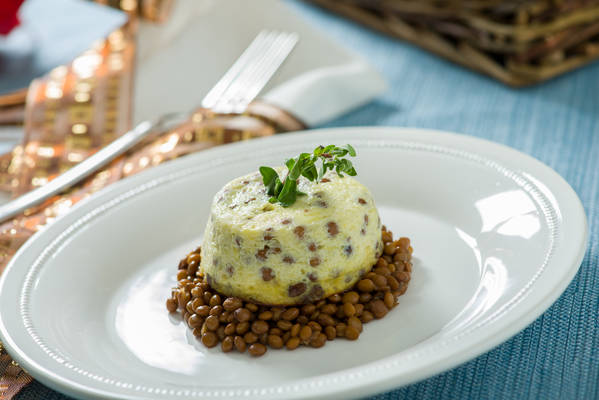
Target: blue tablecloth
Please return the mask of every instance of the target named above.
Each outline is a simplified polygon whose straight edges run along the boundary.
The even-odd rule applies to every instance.
[[[535,87],[516,90],[448,62],[415,47],[384,36],[311,6],[293,1],[292,5],[311,22],[351,49],[361,54],[382,72],[390,84],[390,91],[378,100],[326,125],[329,126],[380,125],[426,127],[459,132],[502,143],[534,156],[560,173],[580,196],[589,220],[590,242],[580,270],[560,299],[529,327],[504,344],[466,364],[425,381],[374,397],[378,400],[389,399],[599,399],[599,62]],[[16,397],[21,400],[61,400],[67,398],[35,382]]]

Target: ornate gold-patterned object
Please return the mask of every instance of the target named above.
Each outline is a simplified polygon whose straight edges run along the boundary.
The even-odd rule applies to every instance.
[[[162,22],[167,18],[173,4],[173,0],[94,0],[95,2],[123,10],[131,15],[138,15],[146,19],[156,22]]]
[[[411,42],[455,62],[487,74],[509,85],[522,86],[540,82],[581,66],[599,57],[599,0],[576,0],[568,1],[546,0],[379,0],[375,1],[355,0],[309,0],[314,3],[388,34]]]
[[[0,399],[5,400],[11,399],[15,395],[25,386],[33,380],[4,350],[1,342],[0,344]]]

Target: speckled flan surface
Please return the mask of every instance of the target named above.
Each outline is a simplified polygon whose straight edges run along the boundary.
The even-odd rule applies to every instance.
[[[330,171],[321,182],[311,182],[301,176],[297,187],[306,195],[299,196],[294,204],[288,207],[271,203],[259,173],[239,177],[226,184],[214,197],[203,241],[201,267],[210,285],[224,294],[263,304],[276,305],[298,304],[313,301],[344,290],[352,286],[365,272],[369,271],[382,251],[381,224],[371,191],[357,180],[348,176],[341,177]],[[278,175],[283,176],[283,168],[277,168]]]

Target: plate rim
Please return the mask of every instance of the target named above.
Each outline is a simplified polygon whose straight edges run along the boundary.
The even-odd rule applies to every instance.
[[[417,374],[418,370],[412,373],[415,377],[405,380],[402,385],[429,377],[473,358],[487,351],[507,340],[527,326],[553,303],[567,287],[578,270],[586,249],[588,238],[588,223],[581,201],[569,184],[556,172],[551,168],[530,156],[510,147],[487,140],[466,135],[437,130],[403,127],[377,127],[351,127],[327,128],[303,131],[219,147],[191,155],[191,157],[208,158],[212,155],[217,157],[235,153],[237,148],[251,146],[255,143],[267,141],[286,141],[285,136],[290,136],[328,134],[362,131],[364,136],[359,140],[368,140],[367,131],[382,134],[394,135],[391,139],[402,142],[402,134],[415,134],[433,139],[433,144],[438,138],[459,139],[450,145],[448,140],[439,144],[460,151],[473,152],[461,146],[465,144],[478,144],[515,154],[533,165],[537,173],[542,172],[552,179],[550,186],[562,186],[563,191],[560,195],[581,219],[585,229],[574,260],[564,271],[563,278],[554,289],[544,296],[521,317],[517,323],[485,343],[479,343],[467,351],[455,353],[452,358],[428,367],[428,372]],[[112,391],[105,391],[74,382],[50,371],[27,357],[23,349],[18,349],[17,344],[12,341],[5,325],[4,319],[0,314],[0,336],[13,357],[29,371],[33,371],[38,380],[60,391],[71,394],[91,396],[95,398],[123,398]],[[122,195],[126,187],[137,181],[141,184],[159,176],[172,174],[165,166],[174,164],[183,160],[174,160],[164,164],[122,180],[104,189],[79,204],[70,212],[58,220],[63,221],[70,219],[75,220],[78,212],[98,198],[105,197],[115,198]],[[312,396],[336,397],[342,394],[356,396],[383,391],[398,386],[392,375],[382,379],[366,381],[357,389],[353,387],[346,390],[338,387],[325,393],[311,393]],[[44,235],[42,231],[37,233],[21,247],[12,259],[0,279],[0,293],[17,261],[38,239]],[[561,210],[567,204],[559,203]],[[124,398],[138,398],[135,396],[125,396]],[[336,373],[342,373],[349,370],[343,370]]]

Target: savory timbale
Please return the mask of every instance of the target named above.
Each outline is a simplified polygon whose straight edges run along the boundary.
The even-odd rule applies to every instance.
[[[270,203],[261,176],[257,173],[235,179],[224,186],[215,196],[206,228],[202,248],[202,260],[200,266],[211,286],[225,294],[261,304],[276,305],[301,304],[314,301],[349,288],[372,267],[382,252],[381,224],[373,197],[366,187],[351,177],[340,177],[334,172],[329,172],[320,182],[311,182],[303,177],[299,178],[298,189],[305,194],[288,207]],[[282,173],[284,168],[277,168],[277,172]]]
[[[408,237],[393,238],[392,232],[382,225],[371,191],[352,177],[357,174],[351,162],[345,156],[356,156],[355,150],[349,145],[342,147],[330,145],[317,147],[312,153],[303,153],[285,163],[286,167],[260,167],[259,172],[237,178],[226,184],[214,197],[205,231],[203,244],[188,254],[178,263],[177,282],[165,304],[169,312],[180,310],[182,317],[197,338],[209,349],[220,344],[223,352],[247,352],[252,356],[262,356],[269,348],[293,350],[301,346],[319,348],[335,338],[358,339],[366,323],[383,317],[398,304],[397,298],[406,292],[412,273],[411,255],[413,250]]]

